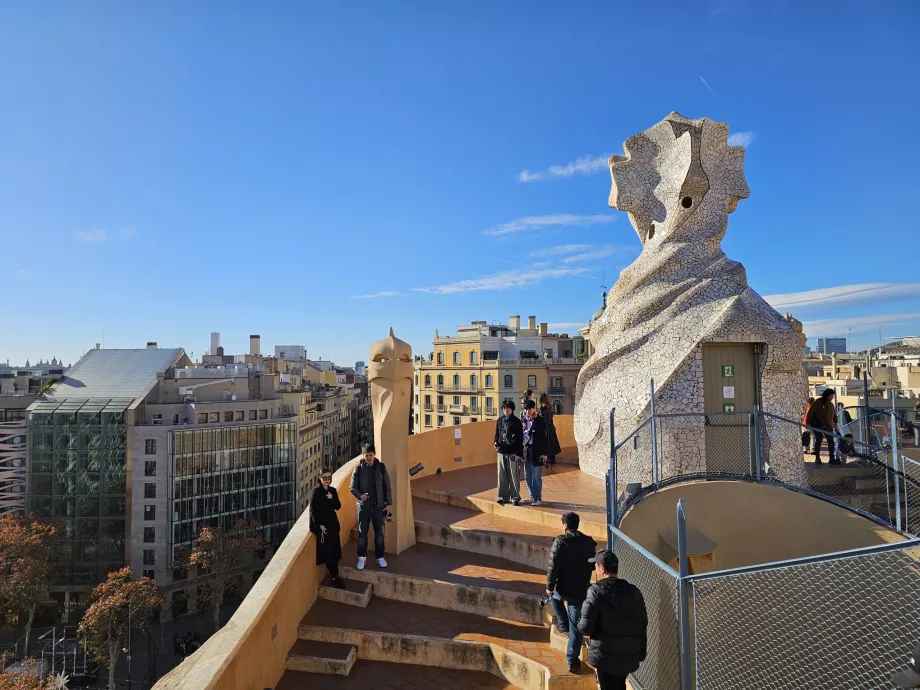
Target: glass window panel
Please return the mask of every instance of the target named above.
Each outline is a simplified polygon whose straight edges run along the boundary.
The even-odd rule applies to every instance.
[[[77,497],[76,506],[77,504],[77,517],[97,517],[99,513],[99,499],[96,497],[81,497]],[[94,520],[93,522],[94,526],[96,524]]]

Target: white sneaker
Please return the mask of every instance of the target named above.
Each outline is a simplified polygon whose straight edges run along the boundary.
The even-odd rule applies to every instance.
[[[386,560],[382,557],[377,559],[377,563],[379,567],[384,568],[386,568],[388,564],[387,564]]]
[[[357,564],[357,570],[361,571],[365,568],[366,558],[367,557],[358,557]]]
[[[542,505],[542,501],[540,500],[534,500],[532,504],[534,507]]]

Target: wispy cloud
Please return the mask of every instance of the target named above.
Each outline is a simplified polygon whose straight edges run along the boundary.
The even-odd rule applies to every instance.
[[[388,297],[405,296],[405,294],[401,292],[393,291],[382,291],[377,293],[360,295],[353,296],[352,299],[372,299]]]
[[[89,243],[99,243],[107,241],[108,237],[104,231],[97,229],[92,230],[78,230],[74,232],[74,239],[80,242]]]
[[[570,254],[577,252],[581,252],[590,249],[592,245],[584,244],[571,244],[567,245],[561,245],[539,249],[534,251],[530,252],[529,256],[534,257],[552,256]]]
[[[846,318],[847,317],[808,321],[803,322],[803,331],[810,338],[814,337],[837,336],[845,335],[849,331],[860,333],[876,331],[881,327],[891,328],[920,321],[920,312],[910,312],[912,313],[883,314]]]
[[[742,146],[747,147],[752,143],[755,137],[755,133],[751,131],[746,132],[739,132],[731,134],[728,138],[728,146]]]
[[[431,287],[413,288],[418,292],[443,295],[483,291],[498,291],[525,287],[538,284],[546,280],[574,276],[586,275],[589,269],[585,267],[569,267],[547,268],[523,267],[518,270],[510,270],[477,278],[453,282]]]
[[[118,233],[121,237],[126,238],[134,237],[136,234],[136,230],[132,227],[127,227],[119,230]]]
[[[715,92],[702,76],[699,77],[701,81],[708,90],[715,95]]]
[[[590,251],[569,255],[561,259],[562,264],[570,264],[602,259],[608,257],[616,252],[616,248],[612,246],[592,248]]]
[[[869,283],[823,288],[802,292],[772,295],[763,298],[776,309],[789,309],[806,308],[831,304],[862,303],[914,298],[920,297],[920,283]]]
[[[19,274],[28,274],[31,272],[29,271],[21,268],[17,270]]]
[[[524,217],[499,225],[483,232],[488,235],[502,235],[531,230],[540,230],[553,227],[572,226],[581,226],[612,223],[616,217],[612,215],[588,215],[554,214],[551,215]]]
[[[575,175],[587,175],[596,173],[607,169],[608,163],[608,155],[589,155],[577,159],[564,165],[558,165],[550,166],[546,171],[534,172],[525,169],[519,173],[519,182],[530,182],[557,177],[571,177]]]
[[[557,323],[552,323],[548,324],[548,329],[552,332],[560,331],[564,331],[568,329],[576,329],[584,327],[586,324],[586,322],[561,322]]]

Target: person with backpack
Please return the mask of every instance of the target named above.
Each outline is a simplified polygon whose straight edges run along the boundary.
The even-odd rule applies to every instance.
[[[618,577],[618,557],[612,551],[600,550],[594,558],[597,582],[589,588],[582,609],[578,629],[581,634],[590,638],[588,646],[588,661],[595,669],[599,690],[626,690],[626,677],[637,670],[647,654],[647,632],[648,618],[643,595],[636,586]]]
[[[547,432],[547,448],[548,464],[553,466],[556,462],[556,456],[562,452],[554,422],[554,415],[549,397],[546,393],[542,393],[539,397],[539,413],[544,422]]]
[[[510,500],[514,506],[520,505],[520,464],[523,460],[523,429],[521,420],[514,415],[515,406],[513,400],[507,399],[502,404],[503,415],[496,421],[496,427],[493,445],[497,452],[498,496],[497,504],[503,505]]]
[[[576,673],[581,666],[580,653],[584,639],[578,629],[582,606],[586,598],[593,568],[592,563],[597,545],[594,539],[578,531],[580,516],[574,512],[565,512],[561,519],[565,532],[554,539],[549,556],[546,592],[557,619],[556,626],[558,631],[568,635],[567,658],[569,672]]]
[[[820,452],[822,441],[826,442],[829,458],[829,464],[834,465],[840,464],[836,459],[834,453],[834,432],[837,427],[837,412],[834,403],[835,391],[827,387],[822,394],[809,408],[807,420],[807,424],[818,431],[814,431],[815,440],[814,444],[815,464],[821,466]]]
[[[525,479],[529,494],[529,502],[536,507],[542,504],[542,474],[543,466],[547,459],[547,449],[548,443],[546,427],[541,417],[537,415],[536,404],[532,399],[525,402],[525,413],[523,427],[523,451]]]

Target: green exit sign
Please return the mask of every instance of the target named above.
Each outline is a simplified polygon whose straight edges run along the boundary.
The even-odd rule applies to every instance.
[[[722,377],[734,377],[734,367],[731,365],[722,365]]]

